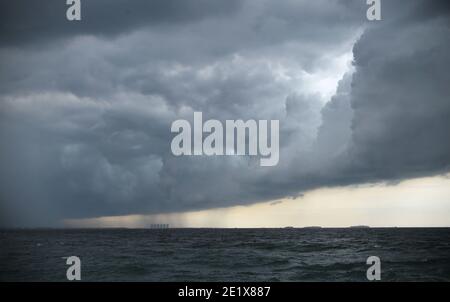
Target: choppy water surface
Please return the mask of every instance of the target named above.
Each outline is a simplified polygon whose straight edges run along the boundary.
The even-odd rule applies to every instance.
[[[0,230],[0,281],[65,281],[67,266],[63,257],[75,255],[82,259],[82,281],[366,281],[366,258],[372,255],[380,257],[382,281],[450,281],[450,229],[393,228],[389,229],[163,229],[107,229],[85,230]]]

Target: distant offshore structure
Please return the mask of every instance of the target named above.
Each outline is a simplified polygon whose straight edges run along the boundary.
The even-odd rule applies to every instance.
[[[151,229],[167,229],[169,228],[169,224],[152,224],[148,227]]]

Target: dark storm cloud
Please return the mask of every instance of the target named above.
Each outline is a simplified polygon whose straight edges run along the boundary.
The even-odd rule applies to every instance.
[[[341,83],[344,93],[338,93],[322,110],[323,121],[317,140],[317,152],[326,152],[323,160],[329,162],[327,177],[334,176],[329,179],[330,184],[334,183],[341,184],[374,181],[396,181],[412,177],[448,172],[450,165],[450,103],[449,99],[450,63],[449,51],[450,47],[450,11],[447,3],[437,1],[415,2],[410,7],[403,2],[393,2],[391,6],[385,6],[383,10],[393,17],[366,30],[353,49],[355,72],[352,76],[351,87]],[[346,143],[345,149],[334,156],[325,150],[341,150],[342,143]]]
[[[28,3],[24,15],[18,1],[2,1],[2,40],[0,48],[0,138],[2,142],[0,161],[0,201],[3,224],[30,225],[52,225],[65,218],[74,218],[181,211],[249,203],[297,195],[312,188],[378,181],[393,181],[448,171],[450,150],[447,136],[450,130],[449,105],[449,25],[448,6],[438,1],[383,1],[383,22],[372,24],[365,22],[366,1],[147,1],[82,1],[83,20],[77,24],[65,21],[65,5]],[[193,111],[202,111],[205,119],[280,119],[280,163],[272,168],[260,168],[257,160],[241,157],[173,157],[170,150],[170,125],[176,118],[192,119]],[[341,67],[363,27],[364,32],[353,48],[354,72]],[[330,84],[337,80],[342,77],[334,96],[329,95]]]
[[[450,65],[450,39],[449,14],[446,18],[437,18],[406,26],[400,26],[393,31],[383,27],[367,32],[356,45],[354,51],[357,70],[353,78],[352,105],[354,112],[352,127],[353,131],[351,153],[358,160],[363,172],[369,170],[379,178],[404,177],[418,173],[427,173],[446,170],[450,162],[450,90],[448,84],[450,80],[450,73],[448,69]],[[381,41],[385,41],[381,50]],[[380,50],[386,55],[380,56]]]
[[[113,36],[122,34],[146,25],[161,26],[177,25],[197,21],[204,18],[225,16],[236,11],[239,7],[240,2],[236,0],[220,1],[198,0],[154,0],[150,1],[142,0],[129,1],[125,0],[92,0],[82,1],[82,22],[67,22],[66,11],[68,7],[65,0],[56,0],[36,1],[18,0],[14,1],[2,0],[0,3],[1,45],[20,45],[30,43],[38,43],[60,38],[67,38],[82,34],[87,34],[105,36]]]

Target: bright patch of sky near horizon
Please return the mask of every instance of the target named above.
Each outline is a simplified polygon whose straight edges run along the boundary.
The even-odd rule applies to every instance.
[[[377,184],[335,188],[324,188],[311,191],[296,199],[285,199],[254,204],[247,206],[238,206],[189,212],[152,215],[134,215],[66,220],[63,224],[68,227],[115,227],[144,228],[155,223],[169,223],[171,227],[201,227],[234,228],[281,227],[290,226],[298,227],[311,226],[334,227],[344,227],[352,225],[368,225],[374,227],[450,227],[450,202],[448,198],[450,194],[450,175],[407,180],[395,185]]]

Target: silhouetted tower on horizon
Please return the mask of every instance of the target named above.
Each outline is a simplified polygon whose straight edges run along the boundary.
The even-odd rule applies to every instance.
[[[150,227],[152,229],[167,229],[169,228],[169,224],[151,224]]]

